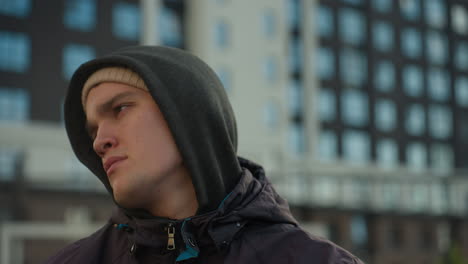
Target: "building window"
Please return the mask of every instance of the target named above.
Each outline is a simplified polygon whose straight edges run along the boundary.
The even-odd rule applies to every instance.
[[[368,240],[368,233],[367,222],[364,216],[360,215],[356,215],[351,218],[350,228],[351,230],[351,240],[353,244],[358,250],[367,248]]]
[[[393,168],[397,166],[398,164],[398,147],[394,140],[390,139],[384,139],[378,141],[376,147],[377,163],[379,167],[384,168]]]
[[[178,16],[173,10],[166,7],[160,8],[159,25],[159,29],[161,41],[162,45],[177,47],[182,47],[183,40],[183,36],[181,22]]]
[[[219,68],[216,72],[218,77],[223,85],[223,86],[227,93],[231,93],[232,91],[232,82],[231,73],[227,68],[221,67],[223,68]]]
[[[329,79],[333,77],[335,73],[335,56],[331,48],[321,47],[318,50],[318,58],[317,62],[314,62],[314,65],[316,65],[319,78],[324,79]]]
[[[370,141],[368,133],[363,131],[349,130],[343,133],[343,158],[351,164],[363,164],[367,163],[370,159]]]
[[[293,154],[298,156],[302,155],[305,151],[306,147],[304,126],[300,123],[298,123],[292,122],[294,123],[290,123],[289,130],[289,144],[291,151]]]
[[[407,28],[402,30],[401,37],[401,44],[403,55],[404,55],[409,58],[416,58],[420,57],[421,53],[422,46],[421,35],[419,31],[413,28]]]
[[[318,27],[317,32],[319,36],[324,37],[330,37],[333,35],[334,29],[334,23],[333,12],[331,8],[326,6],[321,5],[318,9],[318,12],[315,17],[317,18],[316,24]]]
[[[420,0],[406,0],[402,1],[399,1],[401,11],[404,17],[409,20],[416,20],[419,18],[420,14],[420,9],[421,9],[420,5]]]
[[[357,11],[354,9],[344,8],[339,11],[339,20],[340,36],[343,41],[349,44],[358,45],[362,44],[365,39],[366,33],[366,28],[365,21],[364,17],[361,12]]]
[[[31,45],[29,36],[23,33],[0,31],[0,70],[4,71],[11,72],[23,73],[27,71],[30,65],[30,53]]]
[[[16,150],[4,148],[0,148],[0,181],[10,181],[14,179],[15,177],[18,155],[19,152]]]
[[[463,71],[464,71],[468,70],[468,42],[462,41],[464,42],[459,42],[456,46],[454,60],[455,65],[458,70]]]
[[[449,138],[452,134],[452,113],[449,107],[445,106],[435,105],[431,105],[428,112],[429,118],[429,130],[430,134],[433,138],[440,139],[444,139]]]
[[[321,89],[318,98],[318,103],[317,101],[319,117],[321,121],[327,121],[329,122],[335,120],[337,106],[336,103],[336,96],[334,92],[332,90],[328,89]]]
[[[64,22],[65,26],[71,29],[88,32],[94,30],[96,23],[96,2],[93,0],[65,0]]]
[[[303,60],[302,62],[303,56],[303,45],[301,40],[297,37],[294,37],[289,43],[289,67],[292,72],[299,72],[301,71]]]
[[[324,161],[331,161],[336,160],[337,156],[337,138],[336,134],[332,131],[322,130],[319,135],[318,150],[318,159]]]
[[[290,31],[291,30],[298,27],[300,19],[300,4],[299,0],[286,0],[287,20],[289,27]]]
[[[441,172],[449,172],[453,169],[453,165],[454,161],[453,152],[452,148],[448,145],[444,144],[433,144],[430,150],[431,150],[430,154],[431,158],[431,165],[436,171]]]
[[[423,91],[423,78],[421,69],[417,66],[411,65],[403,67],[403,89],[407,95],[414,97],[417,97],[422,95]]]
[[[455,84],[455,97],[458,104],[459,105],[464,107],[468,107],[468,78],[464,77],[459,77],[461,78],[457,78]]]
[[[418,171],[422,169],[426,168],[426,162],[427,158],[426,147],[421,143],[417,143],[413,142],[415,143],[411,143],[407,146],[406,153],[407,165],[413,170]]]
[[[139,7],[135,4],[119,2],[114,5],[112,12],[112,31],[115,36],[121,39],[130,41],[134,41],[138,40],[140,33],[140,12]]]
[[[389,23],[383,22],[378,22],[374,24],[373,25],[373,44],[376,49],[382,52],[387,52],[393,49],[394,36],[394,32],[392,27]]]
[[[393,1],[387,0],[372,0],[372,7],[376,10],[383,13],[389,12],[392,8]]]
[[[426,23],[434,27],[436,27],[441,28],[445,26],[446,22],[446,7],[443,1],[439,0],[425,0],[425,13]]]
[[[447,61],[448,53],[448,49],[447,40],[445,36],[444,36],[440,33],[434,31],[430,31],[427,35],[427,59],[428,57],[430,63],[437,64],[443,64]]]
[[[341,76],[344,82],[350,85],[357,87],[362,86],[365,82],[367,78],[367,62],[366,57],[361,51],[349,49],[343,49],[340,64],[340,70]]]
[[[276,59],[272,56],[268,56],[270,57],[265,58],[263,64],[263,73],[265,77],[265,78],[268,82],[273,83],[277,80],[278,68]]]
[[[31,7],[31,0],[0,0],[0,14],[22,18],[23,18],[27,17],[30,13]]]
[[[289,112],[292,116],[296,116],[300,115],[303,111],[303,101],[302,103],[303,95],[303,89],[300,82],[296,80],[290,80],[290,82],[288,90],[288,100]]]
[[[375,105],[375,109],[376,117],[375,123],[377,128],[378,129],[382,131],[390,131],[394,129],[396,125],[396,107],[394,103],[390,100],[378,100]]]
[[[214,25],[214,37],[215,43],[217,48],[222,49],[224,49],[228,47],[230,40],[230,30],[229,26],[224,20],[220,19]]]
[[[424,109],[422,105],[415,104],[411,105],[407,108],[406,116],[405,125],[405,126],[407,133],[411,135],[418,136],[423,134],[425,130],[425,113]]]
[[[429,69],[428,80],[428,88],[429,95],[433,100],[438,101],[447,101],[449,98],[451,93],[450,88],[450,84],[449,75],[447,71],[443,69],[435,68]]]
[[[265,105],[264,110],[264,122],[267,127],[271,130],[275,130],[278,128],[279,120],[279,112],[277,104],[273,102],[270,101]]]
[[[453,5],[451,9],[451,14],[453,31],[454,31],[459,34],[467,34],[468,32],[468,13],[465,7],[464,7],[460,5]]]
[[[376,69],[374,84],[379,91],[384,92],[389,92],[393,90],[394,89],[395,81],[395,69],[393,63],[386,61],[381,61],[383,62],[379,62],[376,66]]]
[[[94,49],[90,46],[78,44],[69,44],[64,47],[63,54],[63,74],[66,79],[70,79],[75,71],[81,64],[94,58],[95,58],[95,53]]]
[[[0,122],[24,122],[29,120],[30,104],[30,100],[28,92],[23,89],[19,89],[3,88],[0,87]]]
[[[264,10],[262,15],[261,18],[261,23],[262,31],[264,35],[267,39],[274,39],[277,34],[277,22],[274,10],[270,9],[265,9],[267,10]]]
[[[342,0],[343,2],[348,3],[354,5],[358,5],[362,4],[362,0]]]
[[[342,107],[342,119],[345,124],[353,126],[363,126],[367,125],[368,121],[368,99],[366,94],[360,91],[354,90],[347,90],[342,93],[341,101]]]

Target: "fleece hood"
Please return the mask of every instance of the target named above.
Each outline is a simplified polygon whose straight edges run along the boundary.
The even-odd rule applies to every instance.
[[[91,74],[102,68],[111,67],[122,67],[127,68],[140,75],[167,122],[186,167],[190,172],[195,189],[199,206],[198,214],[205,213],[216,209],[224,198],[234,187],[239,180],[242,172],[237,156],[237,130],[234,114],[222,84],[214,72],[207,64],[188,52],[179,49],[159,46],[135,46],[122,49],[103,57],[92,60],[81,65],[76,71],[71,79],[65,101],[65,126],[73,150],[80,161],[86,166],[100,179],[112,196],[113,192],[99,157],[93,150],[91,138],[87,134],[85,127],[86,118],[81,101],[81,94],[84,84]],[[138,210],[127,210],[137,214]]]

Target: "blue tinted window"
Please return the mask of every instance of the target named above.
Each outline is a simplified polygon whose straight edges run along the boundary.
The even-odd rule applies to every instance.
[[[461,42],[457,44],[455,51],[454,62],[455,60],[455,65],[458,69],[462,71],[464,70],[468,70],[468,43],[466,42]]]
[[[445,106],[435,105],[431,105],[429,108],[429,131],[431,136],[438,139],[444,139],[449,138],[452,134],[452,113],[449,107]]]
[[[452,27],[455,33],[462,34],[464,35],[468,33],[468,11],[466,7],[458,4],[452,4],[451,7],[449,20],[450,18],[452,22]]]
[[[319,134],[318,149],[318,157],[320,160],[327,161],[331,161],[336,159],[337,157],[337,137],[335,133],[331,131],[324,130]]]
[[[302,86],[300,82],[296,80],[290,80],[288,91],[288,105],[290,114],[295,115],[300,114],[303,110],[303,105],[302,101],[303,95],[303,91]]]
[[[343,41],[353,45],[357,45],[362,44],[364,40],[366,35],[366,28],[365,21],[364,17],[361,12],[348,8],[344,8],[339,11],[339,16],[340,14],[339,20],[340,36]]]
[[[425,14],[426,22],[430,25],[436,27],[442,27],[445,25],[446,21],[446,7],[444,1],[438,0],[425,0]]]
[[[17,150],[10,149],[6,148],[0,148],[0,181],[5,180],[9,181],[14,179],[16,171],[15,170],[16,162],[19,154]],[[0,221],[2,220],[1,218]]]
[[[431,167],[435,169],[440,172],[448,172],[452,169],[453,169],[454,154],[452,149],[450,145],[442,144],[433,144],[430,148],[430,153]]]
[[[380,12],[387,12],[391,10],[392,8],[392,0],[372,0],[372,7],[376,10]]]
[[[455,97],[458,104],[458,105],[466,107],[468,107],[468,78],[464,77],[459,77],[461,78],[457,78],[455,82]]]
[[[335,73],[335,61],[334,54],[331,48],[321,47],[318,50],[318,60],[316,64],[315,64],[317,68],[318,72],[318,76],[322,79],[329,79],[333,77]]]
[[[31,0],[0,0],[0,14],[22,18],[26,17],[30,14],[31,6]]]
[[[378,140],[376,147],[377,163],[379,167],[386,168],[390,168],[395,167],[399,164],[398,157],[398,147],[394,140],[388,139]]]
[[[356,5],[362,4],[362,1],[364,0],[342,0],[343,2],[351,4]]]
[[[405,116],[406,117],[405,124],[406,130],[410,135],[414,135],[416,136],[421,135],[424,133],[425,129],[425,113],[424,108],[420,105],[413,104],[408,107]]]
[[[406,0],[404,1],[399,1],[401,10],[402,13],[405,18],[411,20],[416,20],[419,18],[420,14],[420,8],[421,10],[420,4],[420,0]]]
[[[317,21],[316,21],[318,28],[318,34],[323,37],[329,37],[333,35],[334,29],[334,21],[332,8],[321,5],[318,9],[318,14],[316,15]]]
[[[406,94],[407,94],[414,97],[421,96],[423,91],[423,77],[421,69],[419,67],[410,65],[403,68],[403,88]]]
[[[262,15],[261,18],[261,22],[263,34],[269,39],[273,39],[276,35],[277,29],[277,22],[275,14],[273,10],[271,9],[267,9],[265,10],[264,10]]]
[[[411,58],[416,58],[420,56],[421,54],[422,45],[421,36],[420,32],[415,29],[411,28],[407,28],[402,31],[401,37],[401,41],[402,51],[405,56]]]
[[[0,70],[2,71],[23,73],[27,71],[30,65],[30,53],[31,45],[30,41],[29,36],[23,33],[0,31]]]
[[[377,64],[376,69],[374,84],[376,86],[377,90],[384,92],[389,92],[393,90],[394,89],[395,81],[395,69],[393,63],[386,61],[382,61]]]
[[[95,52],[93,47],[85,45],[77,44],[69,44],[64,47],[63,54],[63,74],[66,79],[70,79],[74,72],[81,64],[94,58],[95,58]]]
[[[113,34],[117,37],[125,40],[134,41],[138,40],[140,33],[140,11],[137,5],[123,2],[119,2],[114,5],[112,12],[112,28]]]
[[[277,104],[274,104],[276,103],[270,101],[269,103],[268,101],[264,108],[264,121],[266,126],[270,129],[275,129],[278,127],[279,119],[279,112]]]
[[[275,58],[276,57],[270,56],[266,58],[265,57],[263,64],[263,73],[267,81],[268,80],[270,82],[275,82],[277,79],[277,75],[278,71],[277,66],[277,62]]]
[[[361,215],[356,215],[351,218],[351,240],[353,244],[354,245],[362,247],[366,246],[368,241],[368,232],[366,219]]]
[[[342,107],[342,119],[345,124],[356,126],[365,126],[368,122],[368,99],[366,94],[360,91],[354,90],[347,90],[342,93],[341,101]]]
[[[396,125],[396,117],[397,119],[396,107],[394,103],[390,100],[378,100],[375,105],[376,121],[375,119],[376,126],[379,130],[384,131],[390,131],[394,129]]]
[[[232,82],[231,73],[228,69],[223,67],[224,68],[219,68],[216,72],[226,91],[229,93],[232,91]]]
[[[182,47],[182,43],[183,41],[181,21],[177,15],[173,10],[166,7],[160,8],[159,25],[159,29],[161,42],[163,45],[177,47]]]
[[[71,29],[83,31],[91,31],[95,28],[96,22],[96,4],[95,0],[66,0],[65,3],[64,18],[64,22],[65,26]]]
[[[406,156],[407,164],[411,169],[418,170],[424,169],[426,167],[427,159],[427,154],[426,147],[421,143],[410,143],[407,147],[406,152]]]
[[[348,49],[344,49],[342,52],[341,60],[340,62],[341,76],[344,82],[350,85],[355,86],[361,86],[365,83],[367,76],[367,61],[366,56],[362,52],[355,50]]]
[[[289,145],[292,153],[299,155],[305,152],[305,133],[303,125],[299,123],[290,123],[289,130]]]
[[[318,109],[319,117],[321,121],[332,121],[335,119],[336,113],[336,96],[334,92],[332,90],[328,89],[321,89],[319,93],[318,102]]]
[[[214,25],[214,38],[216,46],[221,49],[228,47],[230,40],[230,29],[228,24],[223,20],[218,20]]]
[[[429,70],[428,76],[428,80],[429,96],[434,100],[441,101],[445,101],[449,99],[451,93],[450,86],[450,81],[448,72],[443,69],[433,68]]]
[[[378,22],[374,24],[373,25],[373,43],[377,50],[384,52],[393,49],[394,35],[393,28],[389,23],[383,22]]]
[[[446,37],[440,33],[433,31],[432,31],[427,34],[427,56],[430,62],[436,64],[442,64],[446,62],[448,54],[448,50],[447,41]]]
[[[294,37],[289,44],[289,66],[292,72],[298,72],[301,70],[303,61],[302,62],[303,57],[302,53],[303,47],[302,41],[297,37]]]
[[[286,0],[287,19],[288,23],[290,29],[297,27],[299,23],[300,19],[300,4],[298,0]]]
[[[361,131],[352,130],[348,130],[343,133],[343,158],[353,164],[362,164],[367,163],[370,159],[370,141],[368,133]]]
[[[4,88],[0,87],[0,122],[4,121],[15,122],[23,122],[29,120],[30,104],[30,98],[28,92],[23,89],[18,89]]]

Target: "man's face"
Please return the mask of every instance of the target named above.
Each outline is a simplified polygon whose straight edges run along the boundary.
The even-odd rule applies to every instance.
[[[116,202],[127,208],[146,208],[162,188],[177,185],[177,181],[181,180],[170,176],[182,166],[182,159],[171,133],[163,116],[155,102],[149,93],[141,89],[118,83],[104,82],[90,90],[87,98],[85,110],[87,118],[87,128],[93,140],[93,147],[95,151],[102,160],[103,166],[107,174]]]

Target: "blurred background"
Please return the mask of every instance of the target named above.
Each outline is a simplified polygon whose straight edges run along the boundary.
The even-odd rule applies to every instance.
[[[139,44],[156,44],[174,46],[192,51],[211,65],[224,84],[237,116],[239,131],[239,154],[264,165],[277,190],[287,199],[296,218],[311,232],[329,239],[354,253],[368,263],[395,264],[467,263],[468,247],[468,2],[463,0],[102,0],[0,0],[0,263],[40,263],[66,244],[92,233],[107,220],[113,209],[113,204],[100,182],[74,158],[64,131],[62,106],[68,82],[75,69],[83,62],[124,46]]]

